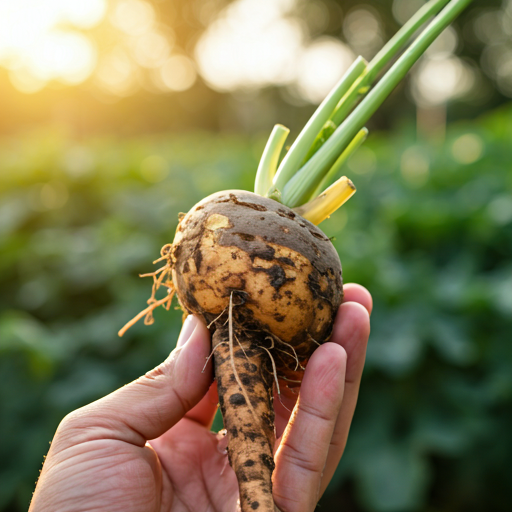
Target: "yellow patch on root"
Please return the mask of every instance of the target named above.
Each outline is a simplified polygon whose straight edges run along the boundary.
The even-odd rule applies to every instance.
[[[210,215],[206,221],[205,226],[209,230],[213,231],[224,228],[228,228],[232,226],[229,218],[223,215],[215,213],[215,214]]]

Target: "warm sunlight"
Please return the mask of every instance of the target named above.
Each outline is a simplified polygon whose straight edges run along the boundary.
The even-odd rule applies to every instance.
[[[75,0],[5,0],[0,3],[0,64],[9,70],[9,76],[14,86],[24,92],[36,92],[53,79],[66,84],[74,84],[82,82],[92,73],[96,60],[96,50],[90,39],[81,33],[79,29],[90,29],[99,23],[105,15],[106,7],[106,0],[90,0],[86,2]]]

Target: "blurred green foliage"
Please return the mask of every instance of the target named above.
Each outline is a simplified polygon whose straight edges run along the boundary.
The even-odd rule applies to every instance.
[[[359,404],[345,455],[321,509],[389,512],[508,510],[512,476],[512,176],[512,108],[507,107],[479,121],[450,126],[445,140],[417,141],[411,125],[395,136],[373,135],[348,165],[347,173],[358,186],[358,194],[322,226],[328,236],[334,236],[343,263],[345,280],[360,282],[369,288],[375,297],[372,332]],[[154,326],[136,325],[121,339],[117,330],[144,306],[150,292],[150,280],[136,277],[150,270],[162,244],[172,241],[178,215],[206,195],[224,188],[252,188],[254,173],[265,140],[205,133],[161,135],[127,140],[104,138],[80,140],[49,129],[0,142],[0,511],[15,512],[26,510],[46,450],[60,419],[70,411],[108,393],[160,363],[174,346],[180,326],[181,312],[156,310]]]

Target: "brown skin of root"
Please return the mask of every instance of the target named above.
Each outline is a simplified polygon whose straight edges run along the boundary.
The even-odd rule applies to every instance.
[[[234,190],[215,194],[198,203],[179,223],[170,254],[173,281],[180,303],[186,311],[202,316],[208,325],[228,307],[230,294],[233,293],[235,321],[247,331],[263,332],[275,337],[275,348],[272,353],[278,367],[279,376],[299,381],[301,372],[297,372],[297,357],[303,367],[316,347],[330,337],[334,318],[343,296],[340,260],[331,242],[318,228],[289,209],[273,200],[245,191]]]
[[[239,484],[241,511],[246,512],[257,510],[261,512],[274,512],[275,506],[273,501],[271,480],[274,467],[273,453],[274,439],[274,414],[272,403],[273,376],[267,353],[258,346],[260,342],[256,337],[248,337],[235,326],[234,335],[239,341],[233,340],[233,358],[230,352],[228,329],[226,325],[216,330],[213,337],[215,377],[217,381],[219,401],[228,438],[228,457]]]

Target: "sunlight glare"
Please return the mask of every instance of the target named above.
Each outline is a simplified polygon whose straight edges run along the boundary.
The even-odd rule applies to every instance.
[[[116,47],[113,51],[103,57],[100,62],[96,72],[96,79],[101,87],[112,94],[120,96],[129,96],[138,86],[135,71],[135,65],[122,47]]]
[[[187,57],[180,55],[175,55],[168,59],[160,71],[161,78],[164,86],[169,90],[174,91],[183,91],[188,89],[195,83],[197,76],[196,70],[193,62]]]
[[[155,32],[149,32],[137,38],[134,49],[134,56],[136,61],[140,66],[148,68],[155,68],[160,66],[165,62],[169,55],[170,49],[170,45],[167,38]]]
[[[417,69],[412,78],[412,92],[414,99],[418,105],[425,106],[440,105],[445,103],[450,100],[461,97],[470,92],[475,82],[475,78],[473,70],[464,62],[455,56],[450,56],[445,58],[423,58],[417,66]]]
[[[203,77],[213,88],[223,91],[246,87],[262,87],[267,85],[288,83],[294,79],[294,68],[303,43],[302,27],[298,21],[285,15],[296,0],[236,0],[224,10],[203,34],[196,47],[196,58]]]
[[[117,4],[110,17],[110,20],[113,25],[129,35],[140,35],[149,32],[155,20],[155,12],[152,6],[148,3],[142,0],[120,0]]]
[[[3,0],[0,4],[0,65],[10,70],[9,76],[14,86],[19,90],[26,93],[38,92],[48,81],[55,80],[68,84],[80,83],[92,73],[96,59],[96,49],[88,38],[72,28],[91,28],[103,19],[106,9],[106,0],[89,0],[85,2],[77,0],[47,0],[43,2],[36,0]]]

